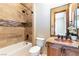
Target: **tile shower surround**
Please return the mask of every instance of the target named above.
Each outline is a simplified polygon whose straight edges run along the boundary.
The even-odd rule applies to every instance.
[[[32,34],[32,31],[31,31],[32,29],[31,27],[32,27],[32,22],[24,23],[23,22],[16,22],[16,21],[12,21],[12,20],[3,20],[3,19],[0,19],[0,48],[4,47],[9,45],[14,44],[22,41],[27,40],[27,39],[25,39],[27,37],[25,36],[25,32],[26,32],[26,35],[28,34],[30,38],[28,38],[28,39],[32,39],[32,35],[31,34]],[[27,30],[27,31],[24,30]],[[26,29],[25,28],[26,28]],[[27,30],[28,29],[28,30]]]

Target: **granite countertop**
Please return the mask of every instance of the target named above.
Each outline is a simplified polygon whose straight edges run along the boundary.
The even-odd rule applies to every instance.
[[[79,41],[74,41],[70,42],[66,41],[62,42],[64,41],[58,41],[54,40],[58,37],[51,37],[47,39],[46,42],[48,42],[58,44],[63,44],[61,45],[72,47],[79,48]]]

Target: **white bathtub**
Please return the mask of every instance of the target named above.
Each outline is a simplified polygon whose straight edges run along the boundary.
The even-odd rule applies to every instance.
[[[2,48],[0,48],[0,56],[10,56],[15,55],[15,53],[21,50],[26,49],[24,50],[28,50],[32,47],[32,43],[23,41],[24,42],[22,42],[15,44]],[[26,43],[27,43],[27,44],[26,45]]]

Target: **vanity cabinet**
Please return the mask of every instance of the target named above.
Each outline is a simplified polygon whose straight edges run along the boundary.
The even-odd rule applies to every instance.
[[[54,45],[50,43],[48,43],[47,46],[47,55],[50,56],[61,56],[62,55],[61,48],[59,45],[54,44]]]
[[[62,48],[64,49],[63,52],[63,56],[79,56],[79,49],[78,48],[70,47],[64,47],[66,48]]]
[[[54,44],[54,43],[47,42],[46,44],[47,48],[47,56],[79,56],[79,48],[67,46],[62,45],[58,44]]]

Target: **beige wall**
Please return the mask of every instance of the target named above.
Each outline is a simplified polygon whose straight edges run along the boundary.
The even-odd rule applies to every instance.
[[[25,37],[24,36],[24,28],[18,27],[1,27],[0,25],[0,48],[3,47],[16,43],[23,41],[24,41]]]
[[[0,19],[7,20],[13,20],[19,22],[27,22],[25,23],[29,22],[32,22],[32,15],[30,11],[24,6],[20,4],[12,3],[13,4],[7,3],[9,4],[5,3],[7,4],[0,4]],[[27,28],[21,27],[8,27],[0,26],[0,48],[13,44],[14,44],[18,42],[24,41],[25,39],[25,35],[27,32],[30,33],[31,32],[32,34],[32,27],[27,27]],[[31,9],[32,9],[32,4],[24,4]],[[22,10],[26,10],[27,14],[29,15],[26,15],[26,13],[22,13]],[[30,34],[28,35],[32,36]],[[28,29],[28,31],[26,30]],[[32,38],[31,39],[32,41]]]
[[[36,39],[38,37],[42,37],[46,39],[50,37],[50,8],[49,4],[40,3],[36,3],[38,4],[35,4],[35,11],[34,9],[35,13],[34,15],[35,19],[34,18],[35,22],[35,26],[36,32],[35,30],[36,34]]]
[[[31,18],[31,16],[29,15],[28,16],[26,14],[22,13],[22,10],[27,10],[26,12],[29,14],[31,14],[29,10],[27,10],[28,9],[21,5],[21,4],[15,4],[13,3],[13,4],[11,4],[9,3],[7,4],[7,3],[6,4],[0,4],[0,19],[5,19],[5,20],[15,20],[15,21],[24,22],[27,21],[28,18],[27,17]],[[30,16],[30,17],[29,16]]]

